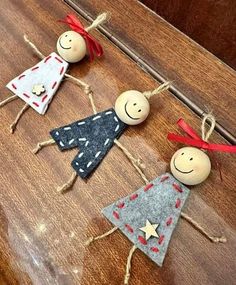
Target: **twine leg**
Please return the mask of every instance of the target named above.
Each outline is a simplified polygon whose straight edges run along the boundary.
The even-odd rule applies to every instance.
[[[110,235],[118,229],[118,227],[115,227],[105,233],[99,236],[94,237],[90,237],[86,242],[85,245],[88,246],[93,242],[97,240],[99,240],[104,238]]]
[[[14,100],[20,98],[16,95],[12,95],[14,96],[11,96],[1,102],[0,103],[0,107],[2,107]]]
[[[60,187],[58,187],[57,191],[61,193],[64,193],[70,189],[74,184],[78,176],[76,172],[74,171],[70,178],[65,184]]]
[[[181,215],[182,219],[183,218],[190,224],[195,228],[202,234],[212,242],[217,243],[223,243],[227,242],[227,241],[226,237],[222,236],[219,237],[215,236],[211,236],[202,226],[189,216],[185,213],[182,212]]]
[[[130,274],[131,268],[132,264],[131,266],[132,257],[134,253],[137,248],[135,245],[131,248],[131,249],[128,256],[127,261],[126,267],[126,271],[124,279],[124,284],[127,285],[129,284]]]
[[[33,153],[36,154],[43,148],[47,146],[53,145],[57,143],[53,140],[55,139],[49,139],[49,140],[41,142],[38,143],[35,149],[33,149]]]
[[[29,107],[28,103],[27,105],[26,103],[24,106],[19,112],[16,117],[15,121],[11,124],[10,128],[10,132],[13,134],[16,129],[17,125],[24,113]]]

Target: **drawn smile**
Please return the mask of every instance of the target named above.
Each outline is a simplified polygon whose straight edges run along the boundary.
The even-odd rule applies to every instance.
[[[188,174],[194,171],[193,170],[193,169],[189,171],[182,171],[176,167],[175,160],[174,158],[174,163],[173,163],[176,170],[184,174]]]
[[[59,46],[60,44],[61,48],[66,49],[71,49],[71,47],[64,47],[61,43],[61,37],[59,40]]]
[[[127,115],[127,116],[134,120],[138,120],[141,118],[137,118],[130,116],[130,115],[127,110],[127,108],[128,100],[125,105],[125,111]]]

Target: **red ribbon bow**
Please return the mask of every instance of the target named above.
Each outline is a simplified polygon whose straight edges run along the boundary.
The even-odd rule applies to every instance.
[[[206,149],[204,150],[218,151],[232,153],[236,153],[236,146],[227,145],[219,144],[212,144],[205,141],[201,139],[195,131],[181,118],[182,119],[179,119],[177,123],[179,127],[185,131],[189,136],[190,137],[187,137],[171,133],[168,134],[167,138],[172,141],[179,142],[199,148]]]
[[[75,15],[71,14],[68,14],[65,19],[61,20],[58,21],[69,25],[71,29],[78,33],[85,39],[87,47],[89,51],[90,58],[91,62],[94,58],[94,54],[95,54],[99,57],[103,55],[103,51],[102,47],[96,40],[96,39],[91,36],[84,28],[84,27],[81,22],[77,19]]]

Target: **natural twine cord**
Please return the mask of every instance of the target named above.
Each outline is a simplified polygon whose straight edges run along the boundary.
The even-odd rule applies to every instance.
[[[60,187],[58,187],[57,191],[61,193],[64,193],[70,189],[74,184],[78,176],[76,172],[77,171],[74,171],[71,176],[69,180],[64,184]]]
[[[129,284],[130,274],[132,264],[131,266],[131,264],[132,258],[134,253],[137,248],[135,245],[131,248],[131,249],[128,256],[127,261],[126,267],[126,271],[124,279],[124,284],[127,285]]]
[[[41,59],[44,59],[45,57],[41,52],[35,45],[36,44],[34,44],[29,40],[27,35],[24,35],[24,39],[27,44],[29,44],[29,45],[33,50],[37,56]]]
[[[97,114],[96,106],[95,105],[93,96],[93,92],[90,85],[87,84],[77,78],[74,77],[66,73],[65,76],[66,79],[74,83],[79,86],[84,88],[84,92],[89,98],[94,114]]]
[[[108,13],[104,12],[106,13],[103,13],[97,16],[97,18],[93,21],[91,25],[84,29],[88,32],[89,32],[94,29],[98,27],[100,25],[107,21],[108,17]]]
[[[47,146],[48,146],[52,145],[56,143],[54,139],[49,139],[49,140],[42,142],[38,143],[36,147],[35,148],[34,150],[33,148],[33,153],[36,154],[43,148]]]
[[[211,241],[215,243],[226,243],[227,241],[226,237],[222,236],[220,237],[212,236],[208,233],[206,231],[202,226],[189,216],[186,213],[182,212],[181,213],[181,217],[182,217],[188,222],[192,225],[207,238]]]
[[[214,130],[216,124],[216,120],[214,116],[210,113],[205,115],[204,116],[202,122],[201,128],[202,134],[202,140],[206,141],[207,143],[209,139]],[[209,121],[210,125],[210,129],[207,131],[206,132],[207,126],[207,120]]]
[[[14,121],[10,126],[10,130],[12,134],[13,134],[15,130],[20,119],[24,113],[29,107],[28,103],[27,105],[26,103],[23,108],[19,111]]]
[[[88,246],[93,242],[97,240],[103,239],[104,238],[110,235],[118,229],[118,227],[113,227],[112,229],[101,235],[94,237],[90,237],[85,243],[86,246]]]
[[[149,99],[153,96],[158,94],[166,90],[168,90],[171,85],[171,82],[168,81],[162,84],[157,88],[152,91],[147,91],[143,92],[144,96],[148,99]]]
[[[14,95],[10,97],[1,102],[0,103],[0,107],[3,107],[4,106],[8,103],[14,100],[20,98],[16,95]]]

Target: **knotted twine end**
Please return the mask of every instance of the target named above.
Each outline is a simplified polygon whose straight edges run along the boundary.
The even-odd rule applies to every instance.
[[[152,91],[148,91],[144,92],[143,93],[146,98],[149,99],[153,96],[158,94],[166,90],[168,90],[171,85],[171,82],[168,81],[164,83],[159,86],[159,87]]]
[[[108,13],[106,12],[103,13],[97,16],[97,18],[93,21],[91,25],[84,29],[88,32],[96,28],[100,25],[104,23],[109,20],[110,17]]]

